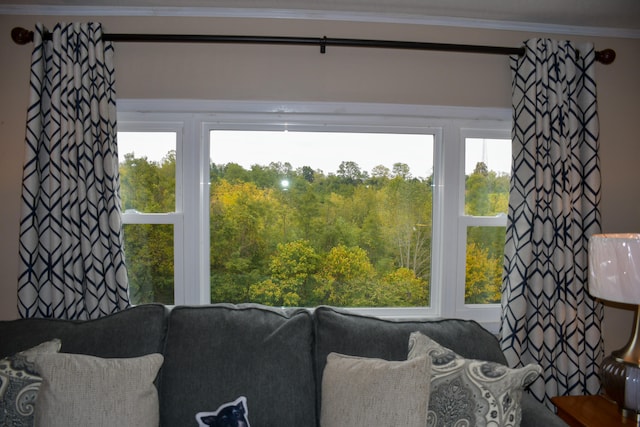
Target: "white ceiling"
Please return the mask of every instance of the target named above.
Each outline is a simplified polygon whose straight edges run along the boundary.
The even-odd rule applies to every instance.
[[[581,27],[605,28],[623,30],[640,30],[640,0],[0,0],[0,13],[9,6],[17,10],[27,8],[37,9],[38,5],[53,11],[57,7],[71,8],[84,7],[96,7],[104,10],[112,6],[121,10],[129,8],[146,8],[150,10],[167,8],[250,9],[254,12],[271,10],[294,13],[348,13],[353,15],[386,16],[405,19],[450,18],[503,22]]]

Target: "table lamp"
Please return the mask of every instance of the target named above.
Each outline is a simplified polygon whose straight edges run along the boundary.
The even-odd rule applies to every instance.
[[[637,418],[640,411],[640,234],[596,234],[589,239],[589,291],[592,296],[607,301],[636,305],[636,309],[633,332],[627,344],[621,349],[615,351],[603,360],[600,371],[600,377],[605,394],[616,402],[625,416]]]

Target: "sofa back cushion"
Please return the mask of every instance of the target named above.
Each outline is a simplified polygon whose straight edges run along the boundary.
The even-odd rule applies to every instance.
[[[90,355],[104,358],[137,357],[152,353],[161,353],[163,349],[168,316],[167,308],[157,303],[137,306],[94,320],[77,321],[35,318],[6,321],[0,321],[0,358],[9,356],[44,342],[57,338],[62,342],[61,352]]]
[[[312,355],[313,328],[311,314],[305,310],[284,310],[254,305],[213,304],[206,306],[183,306],[174,308],[171,313],[160,383],[161,426],[177,426],[196,425],[196,413],[214,411],[222,405],[246,397],[249,424],[264,427],[297,426],[314,426],[316,421],[316,394]]]
[[[332,352],[356,356],[398,361],[407,359],[408,355],[409,338],[412,332],[419,331],[466,358],[491,361],[506,364],[505,358],[495,337],[476,322],[456,319],[434,320],[435,321],[389,320],[356,314],[330,307],[315,308],[315,353],[317,378],[321,378],[326,364],[327,355]],[[321,397],[321,391],[318,387],[317,394]]]

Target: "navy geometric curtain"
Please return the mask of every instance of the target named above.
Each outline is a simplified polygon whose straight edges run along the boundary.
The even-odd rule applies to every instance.
[[[600,173],[598,153],[598,119],[596,105],[596,86],[594,78],[595,51],[592,45],[574,46],[571,42],[536,39],[527,41],[525,56],[511,58],[514,125],[512,134],[513,146],[513,162],[508,215],[502,295],[501,346],[510,364],[514,367],[536,362],[543,367],[543,375],[530,388],[534,396],[551,407],[549,398],[558,395],[595,394],[599,392],[598,367],[603,355],[603,345],[601,336],[602,306],[587,293],[587,255],[588,239],[592,234],[600,232]]]
[[[18,308],[21,317],[39,317],[73,319],[96,318],[129,307],[127,270],[124,261],[116,136],[116,110],[112,44],[101,41],[102,29],[100,24],[57,24],[51,33],[54,40],[45,42],[44,35],[49,32],[39,23],[35,29],[30,82],[31,88],[27,121],[25,159],[23,177],[19,251]]]

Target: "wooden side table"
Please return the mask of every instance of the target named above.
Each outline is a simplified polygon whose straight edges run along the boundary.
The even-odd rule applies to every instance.
[[[551,398],[552,403],[556,406],[558,416],[571,427],[598,427],[637,426],[636,419],[624,417],[615,403],[602,396],[560,396]]]

